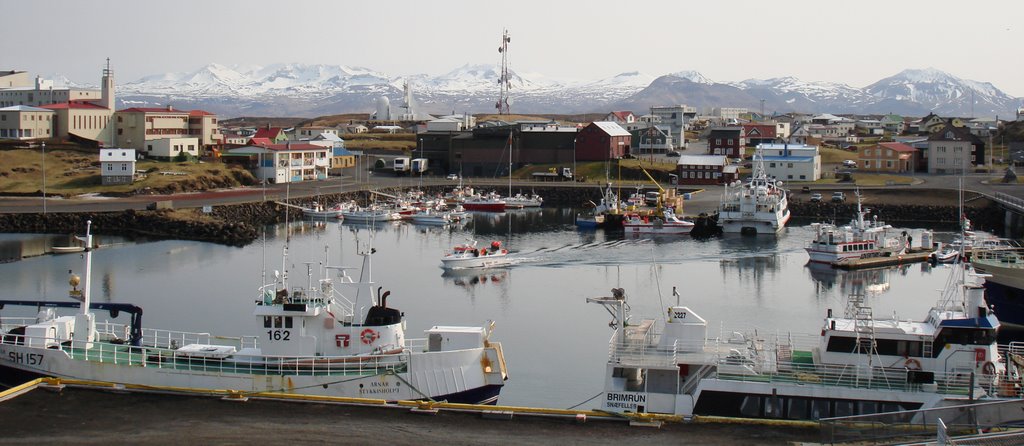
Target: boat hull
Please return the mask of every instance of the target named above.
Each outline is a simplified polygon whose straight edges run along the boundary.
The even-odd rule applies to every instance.
[[[495,203],[483,202],[472,202],[468,201],[461,204],[468,211],[491,212],[504,212],[506,209],[506,203],[502,202]]]
[[[756,216],[746,218],[730,215],[734,213],[720,213],[719,217],[720,221],[720,225],[723,233],[733,233],[757,235],[775,235],[781,232],[785,227],[789,220],[791,215],[787,208],[784,211],[772,214],[767,214],[759,218]]]
[[[268,392],[301,395],[382,399],[388,401],[430,399],[477,404],[495,404],[505,378],[482,370],[479,365],[482,361],[495,359],[483,348],[439,352],[407,353],[396,355],[408,360],[404,371],[384,370],[354,364],[347,370],[338,369],[336,373],[317,372],[315,366],[292,365],[293,370],[267,370],[258,364],[220,360],[192,358],[184,370],[182,362],[152,360],[151,353],[142,347],[133,362],[125,355],[121,364],[103,361],[75,359],[63,350],[35,348],[10,344],[0,344],[0,384],[17,385],[38,377],[51,377],[121,384],[127,386],[148,386],[173,392],[177,390],[208,390],[248,392]],[[435,376],[459,376],[460,380],[436,380]]]

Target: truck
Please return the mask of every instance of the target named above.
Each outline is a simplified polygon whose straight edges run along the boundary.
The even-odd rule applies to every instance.
[[[425,173],[428,169],[428,159],[424,158],[416,158],[411,160],[411,173],[421,175]]]
[[[571,181],[573,177],[572,169],[568,167],[550,167],[547,172],[536,172],[532,174],[533,179],[541,181]]]
[[[410,158],[406,157],[396,157],[393,162],[393,169],[396,174],[401,174],[409,172],[411,167]]]

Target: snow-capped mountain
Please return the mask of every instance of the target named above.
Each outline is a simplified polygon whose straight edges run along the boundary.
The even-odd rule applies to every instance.
[[[862,89],[838,83],[805,81],[792,77],[753,79],[736,82],[716,82],[695,71],[682,71],[658,77],[639,72],[625,72],[605,79],[580,81],[550,78],[538,73],[510,72],[513,113],[572,113],[630,109],[639,113],[653,105],[688,104],[703,110],[715,107],[745,107],[756,111],[763,105],[765,112],[895,113],[920,116],[932,111],[944,115],[969,116],[972,97],[975,116],[1008,115],[1021,103],[988,83],[966,80],[932,69],[902,71]],[[429,113],[490,112],[498,96],[500,69],[496,64],[468,64],[438,76],[425,75],[391,76],[368,68],[317,64],[277,64],[265,66],[229,66],[210,64],[192,72],[152,75],[118,86],[119,100],[132,105],[161,105],[169,103],[182,108],[203,108],[227,117],[247,115],[300,116],[372,111],[376,98],[382,95],[400,101],[406,82],[412,86],[417,102]]]
[[[864,90],[874,97],[898,101],[905,101],[918,104],[930,110],[945,110],[948,114],[959,116],[995,115],[1009,116],[1022,100],[1005,94],[990,83],[966,80],[932,68],[924,69],[908,69],[867,86]]]

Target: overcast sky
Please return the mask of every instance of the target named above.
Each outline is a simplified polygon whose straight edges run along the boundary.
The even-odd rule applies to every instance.
[[[145,75],[195,70],[209,63],[265,65],[284,62],[362,66],[393,75],[424,74],[439,75],[468,63],[499,63],[497,49],[503,27],[513,36],[509,54],[513,70],[561,79],[599,79],[634,70],[656,76],[686,70],[694,70],[717,82],[792,75],[806,81],[831,81],[862,87],[907,68],[935,68],[962,78],[990,82],[1011,96],[1024,97],[1024,24],[1024,1],[943,1],[863,0],[847,2],[813,0],[787,1],[526,1],[358,1],[179,0],[168,2],[129,0],[0,0],[5,23],[0,29],[0,69],[18,69],[41,75],[64,74],[76,82],[98,84],[104,58],[110,57],[119,83],[133,81]]]

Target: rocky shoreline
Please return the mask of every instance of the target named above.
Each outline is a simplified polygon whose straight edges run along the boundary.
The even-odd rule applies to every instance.
[[[79,213],[19,214],[0,214],[0,233],[81,233],[87,220],[92,220],[94,231],[98,234],[204,241],[234,246],[244,246],[256,240],[260,233],[260,226],[302,219],[301,209],[272,202],[257,202],[233,205],[216,206],[210,214],[202,214],[197,210],[168,210]],[[871,205],[873,212],[883,220],[896,224],[955,227],[958,220],[959,206],[875,203]],[[793,217],[813,221],[827,221],[846,222],[855,215],[856,203],[808,202],[796,197],[789,203]],[[598,188],[550,187],[535,190],[544,197],[546,205],[561,206],[572,206],[601,199]],[[977,228],[998,233],[1003,230],[1003,216],[995,204],[986,200],[977,200],[964,210]],[[325,203],[354,200],[364,204],[373,198],[366,190],[345,193],[325,195],[315,198]],[[314,198],[300,198],[289,201],[294,205],[305,206],[312,204]],[[697,216],[706,226],[710,226],[710,216]],[[429,194],[442,193],[443,187],[424,190]]]

